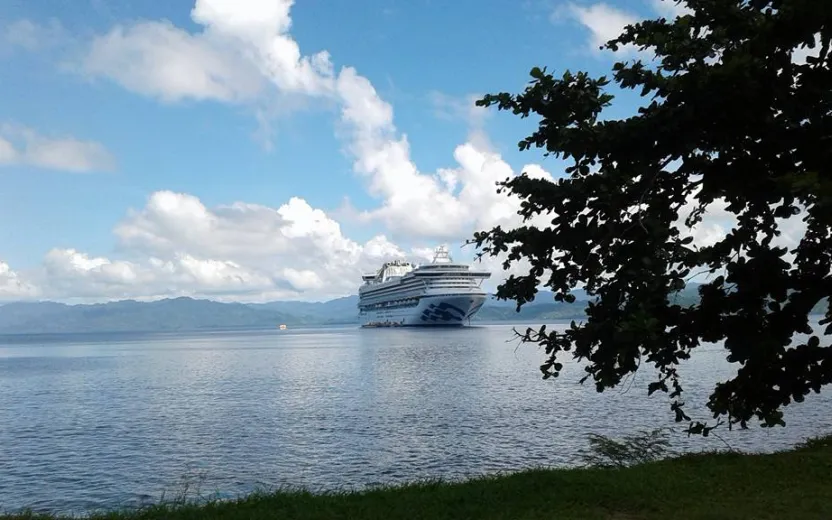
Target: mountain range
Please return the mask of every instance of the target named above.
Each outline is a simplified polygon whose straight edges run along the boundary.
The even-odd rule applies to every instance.
[[[69,305],[55,302],[15,302],[0,306],[0,334],[72,333],[81,332],[152,332],[273,328],[285,323],[289,328],[321,325],[358,324],[357,295],[322,302],[280,301],[259,304],[225,303],[184,297],[147,302],[128,300],[96,304]],[[584,309],[588,299],[584,291],[573,291],[578,301],[572,304],[555,302],[552,292],[540,291],[533,302],[525,304],[518,314],[514,301],[497,300],[492,295],[474,318],[474,322],[542,322],[563,319],[578,319],[584,316]],[[695,301],[695,289],[687,288],[681,298],[686,301]]]

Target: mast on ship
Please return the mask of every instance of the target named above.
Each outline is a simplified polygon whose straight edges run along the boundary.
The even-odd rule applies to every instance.
[[[440,245],[435,249],[432,263],[449,263],[453,261],[446,246]]]

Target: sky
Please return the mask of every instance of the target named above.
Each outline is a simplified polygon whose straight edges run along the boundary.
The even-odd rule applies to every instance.
[[[683,8],[668,0],[633,0],[605,3],[534,0],[441,1],[437,0],[169,0],[9,0],[0,6],[0,301],[35,300],[82,302],[190,296],[228,301],[321,300],[356,293],[362,274],[393,258],[427,261],[434,246],[447,244],[456,260],[471,261],[474,247],[462,247],[475,231],[519,225],[518,201],[496,191],[496,182],[521,173],[552,179],[563,175],[564,163],[535,151],[519,152],[516,146],[536,122],[473,106],[484,93],[522,91],[534,66],[545,66],[559,74],[568,69],[607,75],[618,56],[597,47],[635,20],[682,14]],[[610,114],[632,112],[638,99],[622,92]],[[493,271],[491,288],[506,276],[495,258],[483,264]],[[699,234],[721,233],[706,222]]]

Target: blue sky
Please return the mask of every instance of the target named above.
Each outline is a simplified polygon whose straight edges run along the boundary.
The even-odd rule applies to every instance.
[[[524,88],[531,66],[608,73],[614,56],[593,50],[593,42],[614,36],[625,21],[677,12],[675,5],[659,0],[633,0],[602,4],[589,2],[388,0],[346,1],[225,0],[171,1],[43,0],[0,4],[0,299],[42,298],[74,301],[190,295],[234,299],[322,298],[351,292],[358,283],[357,273],[392,255],[418,258],[439,242],[457,246],[477,229],[512,220],[511,202],[494,196],[493,182],[535,163],[539,175],[559,176],[562,164],[515,148],[533,122],[471,108],[475,94]],[[634,95],[624,94],[614,110],[623,114],[633,109]]]

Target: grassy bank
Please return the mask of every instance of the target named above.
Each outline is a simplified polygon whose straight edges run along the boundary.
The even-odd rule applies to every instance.
[[[255,495],[234,502],[221,502],[198,506],[159,506],[131,513],[113,513],[92,517],[98,519],[128,520],[151,519],[328,519],[332,518],[367,519],[419,518],[432,519],[605,519],[624,520],[647,519],[832,519],[832,437],[827,437],[786,452],[765,455],[723,454],[691,455],[622,469],[574,469],[530,471],[507,476],[475,480],[458,484],[424,484],[358,493],[318,495],[296,492]],[[49,516],[24,515],[20,516],[0,516],[1,520],[22,519],[53,519]]]

